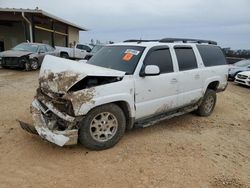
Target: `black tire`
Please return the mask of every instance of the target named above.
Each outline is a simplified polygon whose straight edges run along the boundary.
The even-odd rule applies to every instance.
[[[69,55],[66,53],[62,53],[61,52],[60,57],[67,59],[69,59]]]
[[[121,139],[124,134],[126,127],[126,119],[124,113],[120,107],[115,104],[108,104],[98,107],[97,107],[90,111],[87,115],[82,121],[80,125],[79,134],[79,142],[85,146],[87,148],[93,150],[102,150],[110,148],[114,146]],[[110,138],[106,138],[109,137],[104,133],[105,131],[110,133],[111,134]],[[106,120],[103,119],[105,118],[101,115],[107,115]],[[112,128],[112,126],[116,126],[116,128]],[[107,123],[111,121],[113,122],[111,123]],[[109,126],[108,128],[104,126]]]
[[[35,59],[31,59],[30,62],[30,68],[31,70],[35,70],[39,69],[39,61],[38,60],[34,58]]]
[[[200,116],[204,116],[205,117],[211,115],[212,111],[213,112],[216,102],[217,97],[216,96],[216,92],[214,90],[208,89],[207,90],[203,98],[202,102],[196,111],[196,114]]]

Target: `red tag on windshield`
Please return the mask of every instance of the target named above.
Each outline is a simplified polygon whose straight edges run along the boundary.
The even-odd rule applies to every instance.
[[[126,53],[123,57],[123,60],[126,61],[130,61],[133,57],[134,55],[130,53]]]

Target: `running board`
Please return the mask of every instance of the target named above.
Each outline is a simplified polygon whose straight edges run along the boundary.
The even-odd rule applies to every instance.
[[[38,134],[35,128],[33,128],[35,127],[31,125],[23,122],[19,120],[17,120],[19,123],[21,128],[26,131],[32,134],[38,135]]]
[[[164,120],[170,119],[174,117],[182,115],[193,111],[197,109],[199,107],[197,106],[193,106],[191,107],[186,107],[180,110],[174,111],[175,112],[170,112],[158,115],[158,116],[153,117],[140,121],[139,121],[135,123],[135,127],[139,127],[143,128],[148,127],[157,123]]]

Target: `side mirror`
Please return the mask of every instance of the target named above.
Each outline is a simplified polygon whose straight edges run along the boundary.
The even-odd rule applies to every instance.
[[[91,49],[89,49],[85,50],[89,53],[91,52]]]
[[[147,65],[144,70],[144,72],[143,70],[140,74],[140,76],[144,77],[145,76],[155,76],[160,75],[160,68],[156,65]]]

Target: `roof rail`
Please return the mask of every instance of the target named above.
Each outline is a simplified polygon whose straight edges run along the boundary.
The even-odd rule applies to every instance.
[[[144,42],[157,42],[160,40],[149,40],[135,39],[128,39],[130,40],[126,40],[122,42],[135,42],[139,43]]]
[[[217,42],[209,40],[192,39],[180,38],[165,38],[160,40],[159,41],[159,42],[166,43],[182,42],[185,43],[191,42],[192,43],[200,43],[198,44],[205,43],[210,44],[217,45]]]

